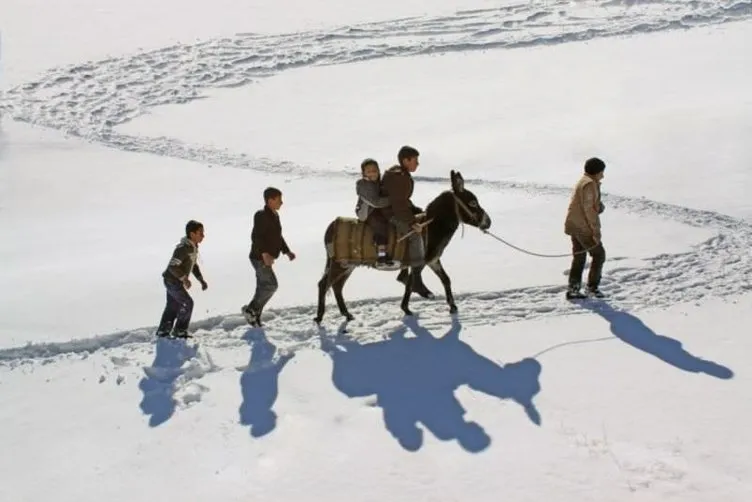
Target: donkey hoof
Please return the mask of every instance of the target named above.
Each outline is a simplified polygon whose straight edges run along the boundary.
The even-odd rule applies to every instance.
[[[412,316],[414,315],[412,311],[408,308],[403,308],[403,313],[404,311],[405,316]]]
[[[354,320],[354,316],[353,316],[349,313],[343,313],[343,315],[348,322]]]
[[[449,310],[450,314],[456,314],[458,311],[458,309],[456,305],[450,305],[450,309]]]
[[[322,323],[322,318],[320,317],[315,317],[313,320],[315,324],[320,325],[321,321]]]

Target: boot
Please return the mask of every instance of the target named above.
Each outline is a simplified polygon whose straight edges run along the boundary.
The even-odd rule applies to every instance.
[[[580,285],[570,285],[566,292],[566,299],[568,300],[579,299],[583,299],[587,297],[586,295],[582,293],[580,289]]]

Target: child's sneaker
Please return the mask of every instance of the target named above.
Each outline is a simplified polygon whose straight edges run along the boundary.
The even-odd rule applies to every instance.
[[[247,306],[242,307],[242,313],[246,320],[251,326],[258,327],[262,327],[260,318],[260,314],[259,314],[252,310]]]
[[[391,258],[388,253],[384,250],[380,250],[378,251],[377,260],[377,264],[380,266],[393,266],[394,264],[393,260]]]

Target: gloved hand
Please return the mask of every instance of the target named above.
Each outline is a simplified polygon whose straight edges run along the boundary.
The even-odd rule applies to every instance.
[[[599,202],[599,209],[598,214],[600,214],[604,212],[605,211],[605,207],[603,203],[601,202]]]

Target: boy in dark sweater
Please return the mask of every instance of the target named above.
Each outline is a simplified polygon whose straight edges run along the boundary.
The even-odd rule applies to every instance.
[[[250,303],[242,308],[242,312],[249,324],[260,327],[261,323],[260,318],[264,307],[274,294],[279,286],[272,266],[282,252],[292,261],[296,256],[289,248],[282,235],[281,225],[278,212],[282,205],[282,193],[278,188],[268,187],[263,193],[265,204],[263,208],[255,213],[251,237],[252,243],[249,257],[255,272],[257,284],[255,293]]]
[[[191,318],[194,302],[187,290],[192,286],[189,277],[191,273],[196,277],[202,286],[202,290],[206,290],[208,286],[204,279],[197,263],[198,251],[198,245],[204,240],[204,228],[202,223],[191,219],[185,226],[185,235],[175,247],[170,261],[162,275],[167,295],[165,308],[156,335],[161,337],[170,336],[181,338],[188,338],[188,328]]]

